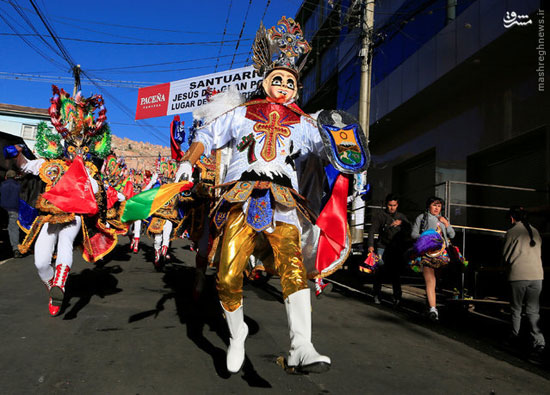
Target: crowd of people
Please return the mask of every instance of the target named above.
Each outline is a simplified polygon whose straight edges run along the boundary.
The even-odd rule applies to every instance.
[[[396,306],[400,304],[402,295],[401,284],[401,276],[408,261],[420,261],[421,270],[425,283],[429,318],[434,321],[440,319],[436,303],[436,271],[450,263],[448,256],[448,248],[451,244],[450,240],[456,235],[448,219],[441,214],[443,199],[436,196],[429,197],[426,202],[426,210],[417,216],[412,225],[406,216],[398,211],[399,199],[397,195],[391,193],[386,196],[383,209],[374,213],[367,243],[367,252],[378,254],[377,266],[373,276],[373,291],[374,303],[380,304],[382,278],[387,275],[391,282],[393,290],[393,304]],[[435,232],[435,239],[442,241],[434,246],[430,245],[428,250],[416,248],[423,240],[420,235],[427,235],[434,237],[432,233],[427,231]],[[375,234],[379,236],[375,241]]]
[[[406,216],[398,211],[399,199],[397,195],[391,193],[386,196],[383,208],[374,211],[367,241],[367,252],[376,254],[376,267],[372,275],[374,304],[380,304],[382,278],[391,282],[393,293],[392,301],[394,306],[399,306],[402,297],[401,276],[407,266],[421,272],[425,283],[427,306],[427,315],[431,321],[439,321],[439,315],[436,300],[436,285],[439,272],[449,264],[462,266],[463,259],[451,241],[455,236],[455,231],[447,218],[442,215],[443,199],[435,196],[427,198],[425,211],[417,216],[411,226]],[[510,289],[511,329],[508,344],[519,345],[521,317],[526,316],[529,326],[529,355],[536,359],[543,354],[545,347],[545,340],[539,326],[539,303],[544,275],[542,260],[541,237],[537,229],[528,222],[526,211],[522,207],[513,206],[506,216],[512,227],[506,233],[502,255],[506,268]]]
[[[282,17],[277,26],[267,29],[261,24],[253,45],[255,67],[264,80],[248,100],[233,88],[218,94],[195,114],[196,125],[185,153],[177,143],[176,160],[159,158],[155,168],[142,173],[126,167],[123,160],[112,154],[104,100],[99,94],[85,99],[80,93],[72,96],[54,85],[49,114],[54,131],[44,123],[39,124],[35,149],[40,159],[27,159],[22,145],[3,147],[5,157],[11,159],[17,172],[35,175],[43,182],[43,189],[26,218],[18,217],[16,183],[11,170],[3,183],[2,202],[10,213],[9,230],[18,222],[26,236],[20,243],[14,232],[11,244],[16,254],[30,254],[34,245],[34,262],[40,279],[47,289],[49,314],[54,317],[61,313],[76,242],[81,247],[83,258],[90,263],[101,261],[114,249],[123,233],[131,235],[131,251],[138,252],[141,235],[146,231],[154,240],[154,267],[160,271],[169,259],[169,244],[175,237],[188,236],[197,248],[197,292],[206,266],[215,265],[217,272],[217,291],[230,335],[226,361],[227,371],[238,373],[244,362],[248,330],[243,311],[243,277],[251,262],[279,276],[288,320],[290,347],[284,366],[291,372],[322,373],[331,367],[330,357],[320,354],[313,346],[309,281],[316,279],[319,287],[325,286],[319,280],[339,269],[348,256],[351,248],[346,210],[350,174],[362,171],[368,166],[366,140],[352,117],[341,111],[327,112],[318,116],[305,113],[296,103],[300,71],[304,64],[296,61],[311,50],[294,19]],[[333,163],[332,185],[325,190],[325,208],[318,214],[309,207],[298,175],[300,160],[311,154]]]

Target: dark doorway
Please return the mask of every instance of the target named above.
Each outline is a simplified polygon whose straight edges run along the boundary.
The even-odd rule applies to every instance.
[[[425,202],[428,197],[434,195],[435,191],[435,158],[436,150],[433,148],[423,153],[415,156],[393,167],[392,174],[392,190],[401,197],[400,205],[399,209],[412,220],[425,209]]]
[[[471,182],[529,188],[535,188],[537,192],[516,191],[486,187],[472,186],[468,187],[468,203],[477,205],[492,206],[507,208],[513,205],[519,205],[529,208],[548,205],[549,167],[549,146],[550,142],[548,130],[544,128],[539,128],[485,150],[469,156],[467,162],[467,173],[468,181]],[[496,210],[469,208],[468,213],[468,225],[477,227],[506,230],[508,226],[505,217],[505,212]]]

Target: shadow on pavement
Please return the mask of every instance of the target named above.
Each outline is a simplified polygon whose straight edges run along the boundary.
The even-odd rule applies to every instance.
[[[259,298],[263,300],[275,300],[283,305],[284,303],[283,297],[281,291],[272,285],[265,281],[255,281],[249,280],[245,278],[244,284],[243,288],[252,290],[257,296]]]
[[[155,250],[153,246],[150,246],[144,243],[140,243],[139,250],[139,254],[143,254],[144,260],[149,263],[154,270],[156,270],[154,263],[155,257]],[[168,253],[170,258],[165,261],[161,262],[161,265],[159,271],[164,271],[166,272],[170,270],[172,265],[180,265],[185,262],[177,258],[173,248],[169,248]],[[127,252],[131,257],[134,253]]]
[[[117,287],[118,281],[114,275],[122,272],[122,268],[117,265],[113,266],[97,266],[92,269],[86,269],[77,274],[69,274],[66,284],[65,299],[62,308],[62,314],[67,311],[62,319],[69,320],[77,317],[79,311],[87,305],[93,296],[98,296],[101,298],[121,292],[123,290]],[[71,306],[71,299],[79,298],[69,311],[66,310]]]
[[[129,318],[129,323],[152,317],[156,317],[164,308],[166,302],[173,299],[175,303],[177,313],[181,323],[186,325],[186,332],[189,339],[200,349],[210,356],[218,376],[225,379],[232,377],[226,367],[226,350],[217,347],[204,336],[205,327],[210,331],[215,333],[225,344],[229,345],[229,334],[215,288],[215,276],[207,276],[206,281],[202,295],[197,300],[193,300],[194,268],[170,265],[165,267],[163,280],[168,291],[158,300],[154,309],[135,314]],[[246,357],[242,372],[242,378],[252,387],[271,388],[270,384],[258,374],[250,360]],[[245,315],[245,321],[249,327],[249,336],[259,331],[258,323]]]
[[[409,330],[417,331],[416,326],[420,326],[467,345],[494,358],[506,361],[515,366],[537,374],[550,380],[550,356],[547,352],[539,362],[535,363],[528,358],[527,349],[525,342],[527,325],[522,325],[521,339],[524,343],[522,347],[512,346],[506,343],[509,327],[508,323],[478,315],[472,314],[460,305],[447,304],[438,306],[440,322],[435,323],[431,322],[424,313],[425,309],[424,302],[420,302],[404,299],[399,307],[395,308],[388,304],[376,305],[372,304],[372,296],[356,292],[335,284],[333,292],[342,296],[362,301],[381,313],[375,313],[371,310],[364,312],[370,318],[397,324],[407,325]],[[393,315],[381,314],[382,310]]]
[[[117,244],[111,253],[110,253],[103,259],[97,262],[95,265],[101,267],[113,261],[116,262],[127,262],[131,260],[132,254],[129,249],[129,244],[125,242],[126,236],[119,236],[119,244]]]

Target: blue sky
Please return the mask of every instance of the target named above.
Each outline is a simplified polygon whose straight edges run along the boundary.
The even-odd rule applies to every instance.
[[[281,16],[294,17],[303,0],[195,0],[167,1],[119,0],[86,2],[53,0],[0,0],[0,102],[42,108],[48,108],[52,82],[72,94],[73,84],[69,64],[60,52],[33,7],[33,2],[43,14],[71,57],[100,87],[90,84],[85,76],[82,77],[82,93],[86,96],[98,93],[104,95],[108,119],[114,135],[169,146],[169,127],[172,117],[162,117],[134,122],[138,87],[173,81],[248,65],[252,40],[262,18],[267,28],[274,25]],[[192,115],[186,114],[181,118],[190,126]]]

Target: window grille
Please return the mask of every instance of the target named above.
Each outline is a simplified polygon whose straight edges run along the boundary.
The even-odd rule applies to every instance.
[[[22,126],[21,133],[21,137],[24,139],[31,140],[35,140],[36,138],[37,127],[38,126],[34,125],[23,124]]]

